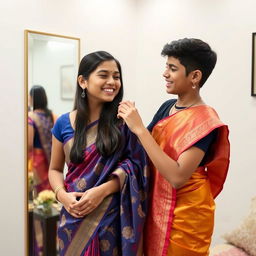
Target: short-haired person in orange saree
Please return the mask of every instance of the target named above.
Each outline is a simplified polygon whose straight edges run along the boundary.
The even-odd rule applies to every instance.
[[[131,130],[137,135],[153,164],[150,191],[149,213],[147,217],[144,235],[144,256],[204,256],[209,255],[209,248],[214,225],[214,213],[215,207],[214,198],[221,192],[228,170],[230,149],[227,126],[221,122],[215,110],[204,103],[199,93],[200,89],[206,81],[215,66],[217,57],[208,44],[201,40],[184,38],[165,45],[162,51],[162,55],[167,57],[166,67],[163,75],[166,81],[166,91],[170,94],[175,94],[179,98],[166,101],[158,110],[148,128],[145,128],[134,104],[130,101],[122,102],[119,107],[118,116],[124,119]]]
[[[104,51],[99,51],[88,54],[81,60],[78,73],[76,94],[74,110],[59,117],[52,131],[53,135],[53,144],[49,175],[50,182],[57,198],[64,206],[61,211],[58,232],[60,255],[71,256],[110,256],[114,255],[135,256],[139,254],[139,248],[142,248],[141,238],[145,219],[147,190],[148,186],[147,177],[147,156],[137,138],[121,120],[117,118],[118,107],[123,95],[123,87],[121,67],[118,61],[111,55]],[[68,166],[68,171],[64,181],[63,172],[63,167],[65,160]]]

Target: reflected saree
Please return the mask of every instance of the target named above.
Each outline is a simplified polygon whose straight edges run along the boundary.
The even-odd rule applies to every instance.
[[[68,172],[64,184],[67,191],[71,192],[75,191],[82,192],[106,182],[113,175],[119,178],[121,191],[105,198],[101,204],[92,212],[83,218],[76,218],[70,215],[63,206],[61,211],[58,232],[60,255],[71,256],[90,256],[116,256],[120,255],[129,256],[136,255],[144,224],[147,205],[148,171],[146,155],[142,147],[138,142],[137,137],[131,133],[126,125],[122,125],[121,130],[123,142],[121,149],[110,157],[102,157],[97,151],[95,143],[97,132],[97,125],[93,125],[87,129],[87,147],[85,151],[85,160],[80,164],[73,164],[69,159],[69,155],[73,142],[73,138],[69,139],[64,145],[64,150],[68,167]]]
[[[48,173],[49,165],[51,150],[51,129],[53,126],[53,120],[48,116],[43,113],[39,112],[29,112],[28,117],[28,124],[34,126],[34,137],[38,136],[41,146],[39,147],[34,143],[33,150],[29,154],[29,165],[33,173],[34,185],[37,194],[43,190],[48,189],[52,190],[48,180]]]
[[[149,210],[146,222],[146,226],[144,234],[144,250],[145,256],[207,256],[210,245],[214,222],[214,212],[215,208],[214,199],[221,191],[226,178],[229,162],[229,153],[228,128],[219,119],[217,114],[214,109],[205,105],[201,105],[182,110],[158,122],[153,128],[152,135],[160,146],[172,159],[177,160],[182,153],[201,139],[208,135],[212,130],[217,129],[217,137],[208,150],[205,156],[205,162],[204,166],[199,166],[194,172],[191,177],[183,187],[176,190],[162,176],[153,166],[151,180]]]

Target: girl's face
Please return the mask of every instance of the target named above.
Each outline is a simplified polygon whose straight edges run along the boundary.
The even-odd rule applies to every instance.
[[[100,64],[90,75],[88,79],[83,81],[80,85],[82,88],[86,88],[87,94],[88,102],[93,102],[97,104],[102,104],[106,102],[110,102],[114,100],[114,99],[118,93],[121,87],[120,74],[116,63],[113,59],[109,61],[105,61]]]
[[[191,78],[190,73],[187,77],[185,68],[180,62],[177,58],[172,57],[168,57],[166,65],[166,68],[163,74],[167,83],[166,86],[166,90],[168,94],[179,94],[177,95],[183,94],[187,92],[191,89]]]

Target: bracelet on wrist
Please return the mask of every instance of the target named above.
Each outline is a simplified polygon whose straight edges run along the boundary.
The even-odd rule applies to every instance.
[[[54,190],[55,198],[58,202],[59,201],[57,197],[58,193],[61,189],[64,189],[65,191],[65,187],[62,185],[57,186]]]

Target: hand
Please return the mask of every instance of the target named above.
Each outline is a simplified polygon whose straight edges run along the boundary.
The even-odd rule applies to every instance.
[[[84,193],[78,192],[67,192],[63,190],[64,191],[60,191],[58,194],[59,201],[63,204],[64,207],[67,211],[70,214],[74,217],[79,218],[83,217],[79,215],[79,211],[78,210],[74,208],[74,205],[79,202],[76,198],[78,197],[82,197]]]
[[[145,128],[143,124],[142,120],[135,106],[134,102],[126,101],[124,101],[119,104],[118,113],[118,118],[121,117],[125,122],[131,131],[137,135]]]
[[[92,211],[98,207],[105,197],[105,193],[101,186],[97,186],[99,187],[94,187],[84,192],[83,195],[78,202],[77,202],[73,205],[73,209],[77,211],[75,212],[78,212],[79,216],[83,217],[83,216],[87,215],[92,212]]]

